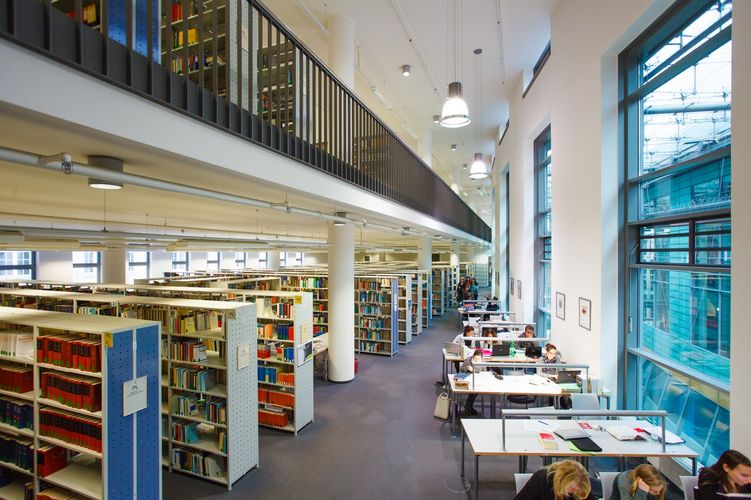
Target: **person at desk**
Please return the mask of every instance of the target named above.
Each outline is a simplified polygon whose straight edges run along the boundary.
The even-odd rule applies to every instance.
[[[719,500],[723,497],[719,494],[734,493],[751,493],[751,462],[746,456],[739,452],[731,449],[724,452],[715,464],[701,469],[698,478],[698,484],[695,494],[695,500]]]
[[[611,496],[609,500],[664,500],[666,491],[666,484],[665,480],[658,470],[653,466],[649,464],[642,464],[630,471],[624,471],[617,475],[614,482]]]
[[[497,338],[497,332],[496,328],[486,328],[482,334],[482,338]],[[495,342],[489,341],[482,341],[481,344],[482,349],[492,350],[492,348]]]
[[[456,344],[462,344],[462,337],[475,337],[475,331],[474,326],[468,325],[464,327],[463,332],[459,334],[454,338],[453,343]],[[478,348],[481,346],[480,341],[464,340],[464,345],[469,348]],[[460,368],[460,361],[454,361],[454,367],[456,372],[459,372]]]
[[[487,371],[487,367],[483,366],[475,366],[475,363],[482,361],[482,349],[479,348],[474,350],[470,356],[465,359],[461,366],[461,372],[466,373],[475,373],[475,374]],[[474,403],[477,397],[477,393],[470,393],[465,400],[465,413],[468,415],[476,415],[479,413],[474,408]]]
[[[515,496],[513,500],[595,500],[597,496],[593,490],[587,470],[578,462],[571,460],[564,460],[553,464],[534,473],[529,479],[525,485]]]
[[[498,298],[494,296],[492,298],[492,302],[488,302],[486,306],[486,310],[489,311],[499,311]]]
[[[531,325],[526,325],[524,330],[522,334],[517,337],[521,339],[526,338],[534,338],[535,336],[534,326],[530,324]],[[527,347],[531,347],[535,345],[535,341],[517,341],[516,346],[517,350],[527,349]]]
[[[547,364],[561,364],[565,363],[561,355],[556,346],[549,342],[545,347],[545,352],[542,357],[541,362]],[[541,368],[540,372],[548,376],[557,375],[559,369],[555,368],[549,368]]]

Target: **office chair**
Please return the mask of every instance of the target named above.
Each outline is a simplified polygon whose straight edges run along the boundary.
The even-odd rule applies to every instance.
[[[698,484],[698,476],[683,476],[679,476],[681,484],[682,489],[684,493],[684,500],[695,500],[695,488]]]
[[[602,498],[605,500],[609,500],[612,492],[614,488],[614,483],[615,479],[619,472],[599,472],[599,476],[601,481],[603,496]]]
[[[531,473],[515,473],[514,475],[516,490],[517,495],[528,481],[532,475]]]

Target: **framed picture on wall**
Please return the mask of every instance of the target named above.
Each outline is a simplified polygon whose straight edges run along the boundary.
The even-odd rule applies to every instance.
[[[560,292],[556,292],[556,317],[562,320],[565,320],[565,307],[566,299],[565,294]]]
[[[515,281],[513,277],[510,277],[509,287],[509,291],[510,295],[514,296],[514,289]]]
[[[591,331],[591,300],[579,297],[579,326],[586,329]]]
[[[519,280],[517,280],[517,296],[520,301],[522,298],[522,282]]]

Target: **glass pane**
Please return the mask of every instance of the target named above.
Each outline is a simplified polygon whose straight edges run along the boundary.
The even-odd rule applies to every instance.
[[[731,220],[719,220],[721,221],[701,222],[697,222],[694,230],[698,233],[720,231],[727,232],[731,231]]]
[[[685,377],[642,358],[640,362],[641,382],[639,404],[640,409],[647,410],[661,409],[670,412],[665,426],[686,440],[686,445],[698,452],[700,464],[713,464],[722,452],[729,447],[729,415],[726,407],[728,399],[727,394],[713,389],[698,381],[690,381]]]
[[[730,315],[730,276],[721,274],[647,269],[639,269],[641,295],[639,317],[639,325],[641,348],[725,382],[729,381]]]
[[[658,252],[644,251],[640,253],[640,263],[649,264],[688,264],[688,252]]]
[[[732,10],[732,4],[729,0],[713,3],[712,7],[704,12],[673,38],[653,53],[643,64],[644,82],[648,81],[667,68],[663,68],[659,73],[648,74],[679,50],[691,42]],[[729,23],[729,20],[708,34],[709,38],[716,34]],[[671,63],[668,67],[672,66],[682,59],[685,55]]]
[[[642,238],[640,244],[642,250],[649,249],[671,249],[675,250],[677,249],[688,250],[689,244],[689,239],[688,234],[684,236],[666,237],[657,238],[649,237]]]
[[[127,259],[129,263],[148,263],[148,251],[127,251]]]
[[[731,61],[731,42],[728,42],[642,99],[643,118],[642,151],[642,173],[648,173],[694,157],[730,143]]]
[[[94,283],[98,282],[99,278],[98,274],[98,268],[97,264],[92,266],[80,267],[73,267],[73,281],[81,283]]]
[[[31,251],[0,251],[0,277],[19,279],[31,279],[33,274],[33,260]]]
[[[641,184],[641,217],[645,219],[693,211],[729,207],[731,196],[731,181],[730,158],[723,158],[698,168],[648,181]]]
[[[99,260],[99,252],[72,252],[72,264],[97,264]]]

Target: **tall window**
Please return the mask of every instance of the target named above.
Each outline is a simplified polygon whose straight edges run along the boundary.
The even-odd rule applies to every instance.
[[[145,279],[149,277],[150,255],[148,251],[127,251],[127,262],[126,281],[131,284],[137,279]]]
[[[667,428],[680,435],[700,454],[699,461],[705,464],[713,463],[729,443],[729,404],[731,222],[730,213],[731,187],[730,127],[731,107],[731,4],[730,0],[696,1],[680,1],[621,54],[625,140],[627,253],[624,270],[627,323],[626,403],[631,407],[668,410]]]
[[[187,272],[189,269],[189,252],[172,252],[172,271],[182,271]]]
[[[259,252],[258,263],[258,267],[261,268],[267,268],[268,264],[268,252]]]
[[[247,264],[246,265],[247,261],[246,253],[244,252],[235,252],[235,267],[241,269],[242,269],[246,268]]]
[[[279,252],[279,266],[282,267],[286,267],[287,265],[287,253],[285,252]]]
[[[35,253],[31,251],[0,251],[0,277],[8,279],[35,279],[36,275],[35,262]]]
[[[551,320],[551,256],[552,249],[551,218],[551,135],[550,125],[534,140],[534,151],[536,190],[536,240],[535,244],[536,266],[535,274],[536,284],[537,316],[537,326],[539,334],[543,336],[548,336],[550,332]]]
[[[73,282],[92,283],[100,282],[100,252],[72,252],[73,278]]]
[[[207,252],[207,270],[219,270],[220,268],[221,256],[220,252]]]

